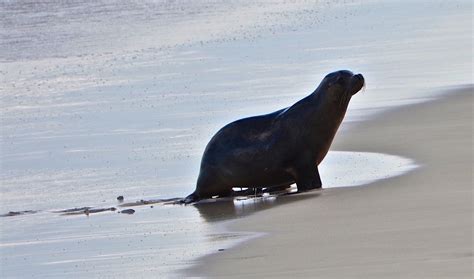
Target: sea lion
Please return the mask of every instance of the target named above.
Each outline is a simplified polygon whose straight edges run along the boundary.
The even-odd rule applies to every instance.
[[[342,70],[327,75],[314,92],[287,108],[268,114],[241,119],[226,125],[215,134],[206,147],[202,158],[199,175],[195,191],[181,201],[186,204],[215,196],[223,197],[232,195],[234,187],[257,188],[289,187],[292,183],[296,183],[298,192],[321,188],[322,184],[318,170],[318,166],[327,153],[338,128],[344,117],[351,97],[364,87],[364,77],[360,74],[354,74],[350,71]]]

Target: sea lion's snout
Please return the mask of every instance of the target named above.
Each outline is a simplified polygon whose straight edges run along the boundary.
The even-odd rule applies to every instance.
[[[365,80],[362,74],[357,74],[352,77],[352,95],[353,95],[360,91],[363,87],[365,83]]]

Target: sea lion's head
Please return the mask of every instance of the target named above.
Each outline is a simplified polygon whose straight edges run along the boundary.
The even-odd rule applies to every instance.
[[[319,86],[316,92],[323,92],[324,96],[327,101],[341,104],[346,106],[353,95],[360,91],[363,87],[365,82],[364,77],[360,74],[354,74],[350,71],[346,70],[341,70],[329,74],[325,77]]]

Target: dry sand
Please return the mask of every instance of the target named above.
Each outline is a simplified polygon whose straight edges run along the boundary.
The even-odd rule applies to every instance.
[[[198,265],[187,271],[190,276],[267,277],[356,278],[471,278],[473,258],[472,233],[472,168],[473,164],[472,123],[473,87],[468,87],[448,92],[442,99],[420,104],[407,106],[378,115],[374,119],[356,124],[337,136],[332,149],[337,150],[380,152],[414,158],[421,167],[405,175],[380,181],[361,187],[330,189],[304,194],[312,197],[272,208],[232,222],[228,227],[233,231],[246,231],[265,232],[264,236],[247,242],[237,247],[199,259]]]

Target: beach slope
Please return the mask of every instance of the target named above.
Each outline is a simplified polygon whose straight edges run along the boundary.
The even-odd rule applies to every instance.
[[[265,236],[247,242],[237,247],[202,258],[197,265],[187,271],[188,275],[198,276],[241,277],[285,277],[294,276],[323,278],[471,278],[473,254],[472,237],[472,123],[473,85],[451,91],[438,100],[402,107],[377,115],[373,119],[353,125],[337,136],[331,150],[376,152],[398,155],[414,159],[421,166],[408,174],[383,180],[361,187],[324,189],[320,194],[306,193],[314,197],[258,212],[248,217],[231,222],[229,229],[233,231],[247,231],[264,232]]]

